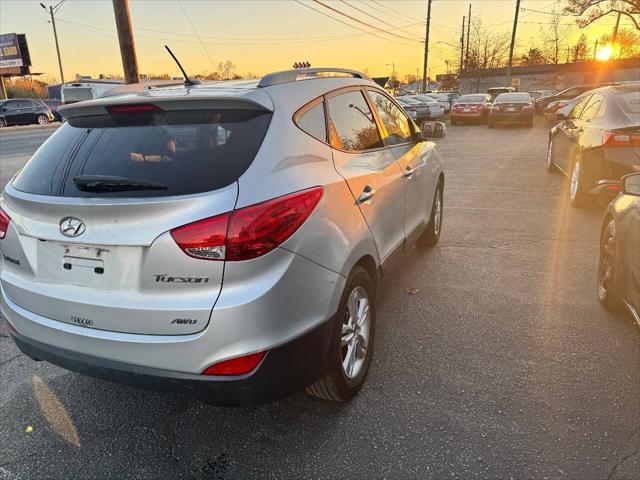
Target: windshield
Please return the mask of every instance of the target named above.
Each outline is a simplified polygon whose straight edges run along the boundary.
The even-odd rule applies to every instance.
[[[35,154],[12,183],[17,190],[36,194],[71,197],[98,196],[169,196],[199,193],[221,188],[233,182],[248,168],[260,146],[270,120],[270,114],[253,110],[199,110],[187,111],[154,112],[149,114],[83,117],[72,118]],[[110,179],[108,189],[102,185],[88,187],[78,179],[88,178],[93,181],[96,176],[118,177],[120,186],[113,186],[114,180]],[[159,185],[164,188],[148,188],[148,184]]]
[[[496,103],[513,102],[528,102],[531,100],[530,96],[526,93],[504,93],[497,96],[495,101]]]

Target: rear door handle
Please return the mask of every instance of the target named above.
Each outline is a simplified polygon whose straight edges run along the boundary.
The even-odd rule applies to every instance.
[[[363,203],[369,200],[374,196],[376,192],[374,188],[368,185],[364,187],[363,191],[359,197],[358,198],[356,203],[359,204]]]
[[[403,174],[404,177],[408,179],[412,177],[413,176],[414,170],[412,167],[408,166],[407,166]]]

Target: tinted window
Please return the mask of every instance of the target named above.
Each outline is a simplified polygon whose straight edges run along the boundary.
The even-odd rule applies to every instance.
[[[27,100],[25,101],[20,101],[16,102],[17,104],[17,108],[25,109],[26,108],[33,108],[33,106],[31,102]]]
[[[496,98],[495,102],[523,102],[532,101],[528,93],[502,93]]]
[[[130,115],[83,117],[72,119],[61,127],[36,153],[17,176],[13,184],[16,189],[30,193],[72,197],[130,197],[184,195],[214,190],[231,184],[249,167],[262,142],[271,117],[269,113],[252,110],[226,110],[211,110],[158,112]],[[115,176],[135,181],[164,185],[166,189],[154,190],[132,190],[116,192],[82,191],[75,186],[74,178],[94,175]]]
[[[304,131],[315,138],[326,143],[327,139],[326,123],[325,119],[324,102],[319,102],[318,104],[305,111],[296,118],[296,124]]]
[[[458,103],[468,103],[466,102],[475,103],[473,102],[479,103],[483,103],[488,100],[486,96],[484,95],[463,95],[458,99]]]
[[[615,96],[624,111],[628,113],[640,114],[640,90],[632,90],[626,91],[614,92]]]
[[[586,120],[590,120],[600,117],[604,107],[604,100],[601,95],[597,94],[592,95],[590,100],[585,106],[580,115],[580,118]]]
[[[580,99],[572,109],[569,116],[573,118],[578,118],[591,97],[591,95],[586,95]]]
[[[411,141],[412,133],[409,120],[403,112],[392,101],[389,97],[381,93],[373,91],[368,92],[381,118],[387,132],[387,136],[385,139],[385,143],[392,145],[403,143]]]
[[[19,108],[18,103],[18,102],[13,101],[11,102],[7,102],[4,104],[4,108],[5,108],[8,110],[12,110],[17,109]]]
[[[382,141],[372,113],[361,91],[352,91],[330,98],[328,102],[331,121],[331,142],[335,147],[348,151],[360,151],[382,147]]]
[[[45,108],[46,106],[43,102],[36,100],[31,100],[31,103],[33,107],[40,108]]]

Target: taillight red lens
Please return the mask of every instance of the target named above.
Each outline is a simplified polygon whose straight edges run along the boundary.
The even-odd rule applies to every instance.
[[[230,213],[226,213],[221,215],[198,221],[175,229],[170,232],[174,240],[178,245],[186,254],[195,258],[211,260],[224,260],[225,256],[227,231]]]
[[[231,217],[227,243],[227,260],[245,260],[258,257],[267,253],[281,244],[293,234],[309,216],[315,208],[323,194],[323,187],[317,187],[303,192],[299,192],[235,211]]]
[[[106,107],[108,112],[111,114],[126,114],[147,113],[156,112],[161,110],[158,106],[151,104],[128,104],[126,105],[114,105]]]
[[[0,210],[0,240],[4,239],[6,235],[8,228],[8,226],[11,220],[9,216],[1,209]]]
[[[212,365],[206,368],[201,375],[224,376],[232,376],[243,375],[252,372],[260,363],[266,354],[266,352],[260,352],[223,361]]]
[[[323,187],[317,187],[281,197],[224,214],[199,221],[172,230],[171,235],[181,249],[192,257],[209,260],[224,260],[235,261],[252,259],[268,253],[289,238],[306,220],[316,207],[323,194]]]
[[[612,147],[629,147],[633,146],[637,147],[640,146],[640,135],[628,132],[620,131],[605,131],[602,135],[602,141],[603,147],[611,148]]]

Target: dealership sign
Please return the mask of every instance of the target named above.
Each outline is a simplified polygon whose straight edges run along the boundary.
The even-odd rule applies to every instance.
[[[0,34],[0,73],[3,69],[19,67],[29,67],[31,63],[25,35],[23,34],[9,33],[7,34]]]

